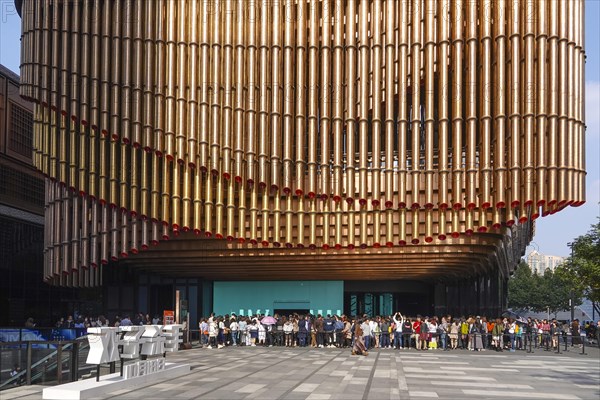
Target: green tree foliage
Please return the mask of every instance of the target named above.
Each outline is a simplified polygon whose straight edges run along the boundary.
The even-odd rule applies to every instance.
[[[532,310],[538,312],[549,310],[552,314],[569,309],[570,305],[569,301],[572,295],[574,300],[574,305],[581,305],[583,290],[574,277],[573,272],[564,264],[556,268],[555,271],[550,270],[546,270],[544,275],[533,273],[527,263],[521,262],[513,275],[509,280],[508,295],[509,306],[514,309],[527,310]]]
[[[571,274],[572,278],[576,280],[577,285],[583,288],[585,292],[585,296],[594,302],[600,302],[600,221],[592,225],[589,232],[576,238],[572,244],[572,249],[573,255],[566,264]]]

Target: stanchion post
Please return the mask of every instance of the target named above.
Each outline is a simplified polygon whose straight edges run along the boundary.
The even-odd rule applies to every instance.
[[[586,337],[584,336],[580,336],[580,339],[582,343],[582,350],[581,355],[586,355],[587,353],[585,351],[585,342]]]
[[[27,351],[26,360],[26,383],[27,385],[31,385],[31,374],[32,354],[32,345],[31,341],[27,341],[27,348],[26,353]]]
[[[61,384],[62,382],[62,344],[59,340],[57,350],[57,380],[58,384]]]

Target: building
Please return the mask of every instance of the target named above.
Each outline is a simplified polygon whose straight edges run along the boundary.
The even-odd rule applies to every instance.
[[[70,289],[43,283],[44,215],[44,177],[32,164],[33,147],[33,119],[31,103],[19,97],[19,76],[0,64],[0,277],[0,326],[22,325],[28,317],[35,317],[37,322],[45,325],[54,322],[51,317],[65,315],[68,311],[81,306],[78,302],[79,294]]]
[[[531,239],[535,219],[585,202],[583,1],[521,2],[406,1],[384,0],[180,1],[46,2],[17,0],[23,18],[21,95],[34,103],[34,164],[47,176],[45,281],[59,286],[104,287],[106,310],[160,310],[183,298],[193,316],[210,311],[304,310],[378,314],[399,308],[408,313],[498,313],[506,303],[506,282]]]
[[[533,272],[543,275],[547,269],[554,271],[557,266],[561,264],[565,261],[564,257],[548,255],[544,255],[534,250],[525,257],[526,261],[529,266]]]

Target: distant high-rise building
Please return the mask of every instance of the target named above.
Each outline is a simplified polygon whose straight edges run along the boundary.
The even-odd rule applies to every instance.
[[[526,256],[526,261],[530,267],[532,271],[543,275],[547,269],[554,271],[556,267],[564,262],[565,258],[563,257],[551,255],[545,255],[540,253],[536,251],[533,251]]]

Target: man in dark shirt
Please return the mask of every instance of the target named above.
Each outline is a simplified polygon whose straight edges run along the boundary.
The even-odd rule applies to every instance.
[[[324,324],[323,317],[319,313],[317,317],[314,324],[317,335],[317,347],[323,348],[324,346]]]

